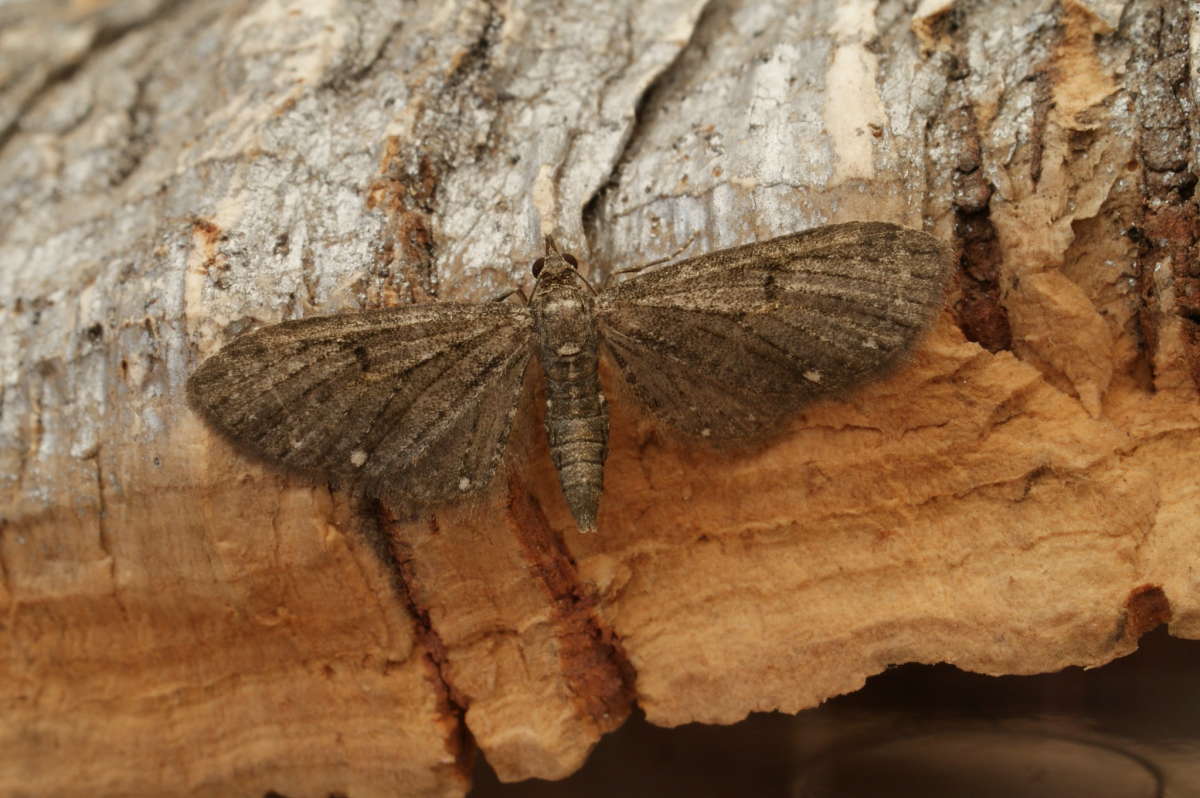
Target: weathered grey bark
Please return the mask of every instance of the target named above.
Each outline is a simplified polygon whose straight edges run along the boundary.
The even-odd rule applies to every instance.
[[[0,6],[0,764],[0,793],[18,795],[461,794],[474,744],[505,779],[568,774],[636,702],[654,723],[731,722],[754,710],[798,711],[858,685],[891,662],[946,661],[988,673],[1026,673],[1103,662],[1132,650],[1142,631],[1171,616],[1173,634],[1199,637],[1200,305],[1195,187],[1200,13],[1178,0],[1115,2],[787,2],[659,0],[622,4],[435,2],[144,2]],[[185,410],[181,385],[199,359],[254,322],[437,298],[483,299],[526,279],[542,233],[554,233],[600,275],[690,246],[699,251],[847,219],[883,219],[925,228],[961,247],[963,278],[939,324],[907,369],[853,397],[812,408],[774,446],[730,457],[694,451],[659,435],[631,401],[615,401],[599,535],[576,536],[535,423],[516,435],[509,470],[489,498],[405,521],[242,460]]]

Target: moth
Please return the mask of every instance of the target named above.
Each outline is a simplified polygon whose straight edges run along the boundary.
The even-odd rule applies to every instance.
[[[279,323],[238,337],[204,362],[186,383],[189,402],[223,437],[282,469],[344,481],[377,498],[409,507],[430,507],[481,490],[491,482],[509,437],[529,363],[536,354],[545,377],[545,427],[562,491],[579,530],[595,530],[608,438],[607,410],[598,375],[599,357],[606,351],[636,396],[655,417],[682,436],[718,444],[764,439],[790,415],[816,398],[835,395],[885,373],[913,346],[941,304],[952,261],[948,248],[928,234],[885,223],[858,222],[831,225],[650,268],[598,291],[580,274],[578,261],[546,239],[545,255],[531,264],[536,283],[527,302],[500,301],[478,304],[438,302]]]

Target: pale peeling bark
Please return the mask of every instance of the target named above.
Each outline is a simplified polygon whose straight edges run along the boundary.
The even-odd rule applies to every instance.
[[[351,2],[8,3],[0,14],[0,792],[37,795],[459,795],[476,745],[504,779],[565,776],[637,703],[654,723],[733,722],[753,710],[799,711],[859,685],[890,663],[943,661],[986,673],[1027,673],[1102,663],[1133,650],[1142,631],[1169,618],[1173,635],[1200,637],[1200,356],[1200,273],[1195,266],[1198,13],[1178,2],[642,2],[623,5]],[[524,280],[547,232],[603,274],[690,246],[697,252],[853,218],[921,226],[959,248],[963,272],[941,318],[906,368],[854,395],[807,409],[774,445],[725,457],[662,436],[608,372],[612,430],[598,535],[575,534],[533,414],[518,426],[505,474],[486,498],[406,521],[242,459],[185,409],[182,383],[201,358],[253,323],[430,298],[484,299]]]

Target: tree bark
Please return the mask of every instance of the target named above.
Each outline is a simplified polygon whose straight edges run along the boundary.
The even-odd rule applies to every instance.
[[[944,662],[990,674],[1022,674],[1101,664],[1135,649],[1140,634],[1167,620],[1173,635],[1200,638],[1200,268],[1196,267],[1197,79],[1200,15],[1181,0],[978,2],[667,0],[634,3],[354,2],[17,3],[0,8],[0,772],[3,795],[463,795],[476,747],[504,780],[565,777],[637,704],[654,724],[731,723],[756,710],[799,711],[851,690],[893,662]],[[853,218],[922,227],[957,247],[961,274],[936,325],[904,368],[850,396],[808,407],[772,444],[733,454],[694,448],[665,435],[606,369],[612,431],[598,535],[576,534],[550,464],[535,401],[527,405],[494,489],[478,499],[408,519],[242,458],[187,410],[181,388],[194,365],[242,330],[283,319],[436,299],[483,300],[529,279],[542,234],[553,233],[598,276],[688,247],[691,254]]]

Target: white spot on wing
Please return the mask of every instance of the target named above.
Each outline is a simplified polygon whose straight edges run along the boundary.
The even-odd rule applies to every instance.
[[[820,383],[822,379],[822,375],[820,371],[816,370],[807,370],[803,375],[805,379],[815,383]]]
[[[366,463],[368,456],[366,452],[360,449],[353,451],[350,456],[350,463],[357,468],[361,467]]]
[[[701,436],[707,438],[711,436],[711,428],[705,428],[700,431]]]
[[[471,486],[471,482],[469,478],[464,476],[459,480],[458,487],[459,491],[465,491],[469,490]]]

